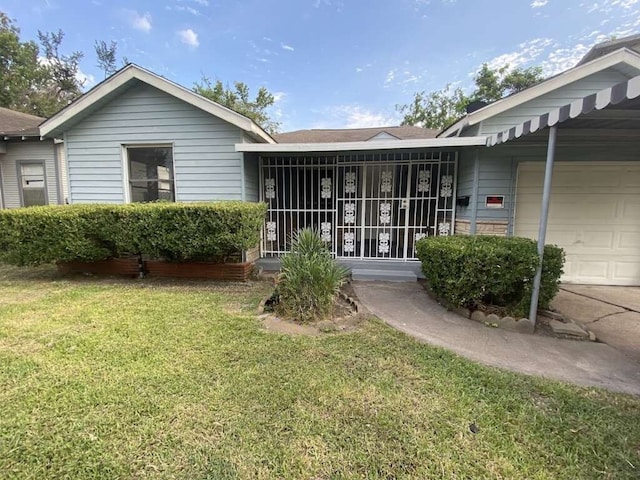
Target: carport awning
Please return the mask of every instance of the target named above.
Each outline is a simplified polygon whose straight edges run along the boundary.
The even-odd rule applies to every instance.
[[[631,79],[582,98],[533,118],[509,129],[487,137],[487,146],[494,146],[541,130],[548,126],[550,127],[593,111],[603,109],[611,105],[615,105],[626,100],[631,100],[640,96],[640,75]]]

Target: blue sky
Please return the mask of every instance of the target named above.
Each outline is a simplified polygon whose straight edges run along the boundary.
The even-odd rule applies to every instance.
[[[256,0],[238,1],[216,0],[0,0],[0,9],[16,20],[24,39],[35,39],[38,30],[51,31],[61,29],[65,32],[64,51],[79,50],[86,52],[81,67],[88,88],[102,79],[93,50],[94,40],[116,40],[121,54],[130,60],[189,88],[203,75],[226,82],[245,81],[254,91],[263,85],[277,96],[272,112],[284,131],[306,128],[351,128],[397,124],[401,121],[394,105],[409,102],[416,91],[442,89],[448,82],[468,89],[480,64],[522,66],[541,65],[548,76],[570,67],[596,42],[613,35],[621,36],[640,32],[640,0]]]

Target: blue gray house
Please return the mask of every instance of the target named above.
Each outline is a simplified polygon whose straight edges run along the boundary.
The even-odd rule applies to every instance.
[[[440,134],[424,129],[394,127],[357,131],[297,131],[272,138],[250,120],[138,66],[127,66],[41,125],[41,136],[63,139],[68,167],[69,202],[123,202],[163,199],[179,201],[230,199],[267,202],[269,208],[258,254],[263,265],[277,264],[277,258],[289,249],[290,234],[303,227],[316,228],[338,259],[352,267],[355,277],[415,278],[420,272],[415,256],[415,242],[424,236],[462,234],[520,235],[537,238],[540,224],[548,225],[547,242],[560,244],[568,253],[565,281],[621,285],[640,285],[640,136],[640,58],[637,37],[596,46],[577,66],[526,90],[471,112]],[[551,199],[548,221],[541,214],[545,169],[552,182],[546,192]]]
[[[0,107],[0,208],[15,208],[28,206],[64,203],[68,192],[62,179],[65,167],[63,155],[64,151],[62,144],[51,139],[41,139],[38,126],[45,119],[35,116]]]

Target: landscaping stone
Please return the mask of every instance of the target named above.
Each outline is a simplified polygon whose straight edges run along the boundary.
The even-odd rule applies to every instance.
[[[526,318],[517,319],[511,316],[507,316],[500,319],[499,324],[499,328],[520,333],[534,333],[534,327],[532,323]]]
[[[555,320],[551,320],[549,324],[554,333],[558,334],[567,335],[579,338],[588,338],[589,334],[583,329],[575,323],[565,323]]]
[[[476,310],[471,314],[470,319],[478,322],[485,323],[486,321],[486,316],[483,311],[478,310]]]
[[[535,327],[533,323],[527,318],[523,317],[516,321],[514,331],[516,331],[522,333],[527,333],[531,334],[534,333]]]
[[[491,314],[487,315],[486,318],[485,322],[490,326],[495,327],[499,327],[500,325],[500,317],[496,314]]]

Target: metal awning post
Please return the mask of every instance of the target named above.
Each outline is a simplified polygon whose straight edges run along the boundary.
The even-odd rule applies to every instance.
[[[539,264],[534,278],[529,315],[530,320],[535,326],[536,320],[541,281],[543,258],[546,235],[552,180],[553,168],[555,157],[555,151],[557,136],[557,125],[550,127],[549,133],[543,190],[541,212],[539,224],[539,229],[537,245],[537,250],[539,257]]]

